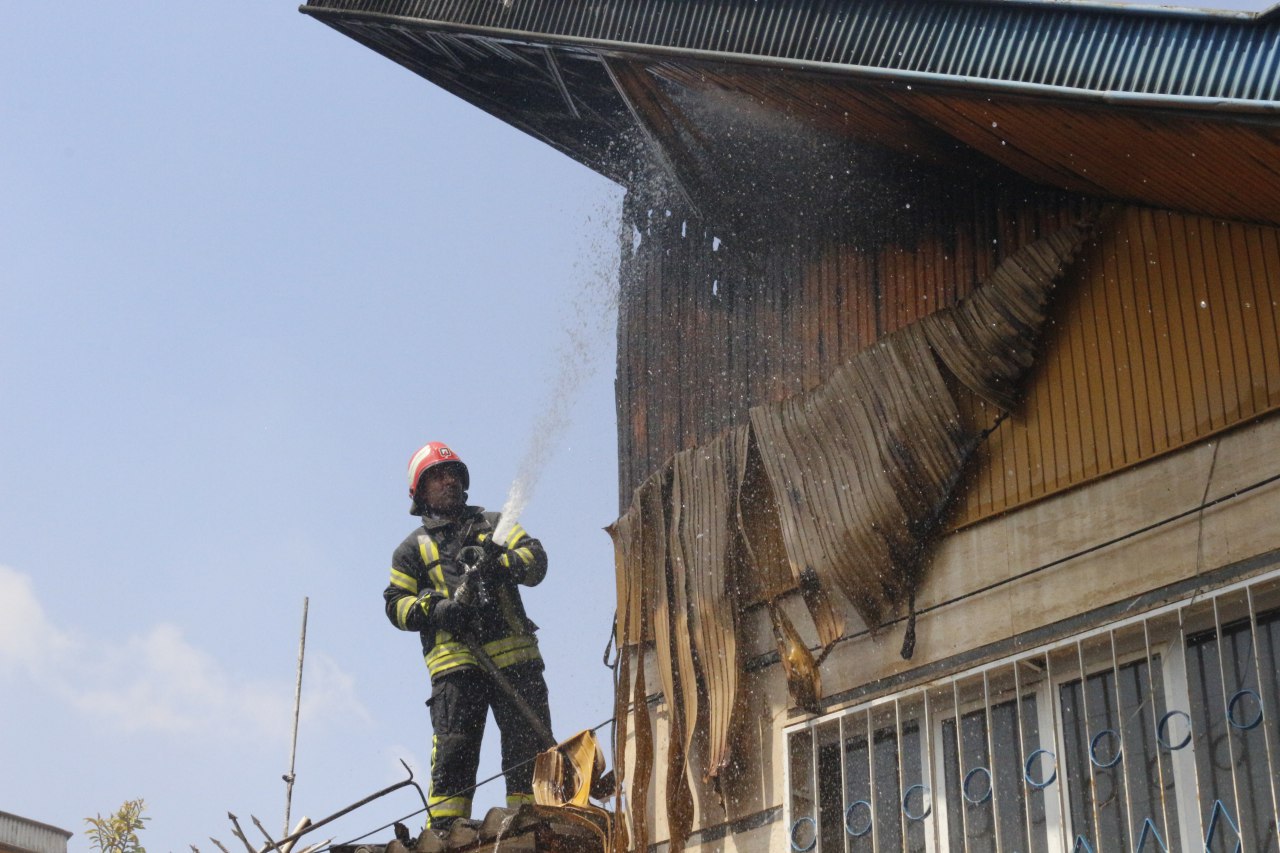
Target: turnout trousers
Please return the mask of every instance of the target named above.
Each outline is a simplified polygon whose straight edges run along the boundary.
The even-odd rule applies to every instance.
[[[474,667],[466,667],[443,674],[434,681],[429,710],[433,729],[428,827],[446,828],[458,818],[469,818],[488,712],[491,708],[500,733],[502,766],[505,777],[508,808],[532,802],[533,760],[544,746],[519,707],[487,673]],[[524,702],[540,717],[547,729],[551,729],[548,695],[541,661],[531,661],[503,668],[501,672]]]

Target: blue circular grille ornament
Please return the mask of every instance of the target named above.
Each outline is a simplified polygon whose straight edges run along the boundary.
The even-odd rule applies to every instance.
[[[1175,709],[1167,712],[1160,719],[1157,725],[1157,739],[1160,745],[1171,751],[1179,750],[1185,747],[1190,743],[1192,736],[1192,722],[1190,716],[1184,711]],[[1175,717],[1179,717],[1185,720],[1187,731],[1183,739],[1175,744],[1168,741],[1166,737],[1166,727],[1170,719]]]
[[[845,809],[844,820],[846,832],[852,837],[863,837],[870,833],[873,823],[873,815],[870,803],[866,800],[859,800],[852,803]],[[851,819],[854,809],[859,806],[863,806],[866,810],[866,822],[865,826],[859,829],[855,829],[851,823]]]
[[[905,791],[902,802],[903,813],[908,820],[916,821],[926,819],[931,812],[931,804],[929,801],[929,788],[923,784],[914,784]],[[922,809],[921,813],[913,814],[909,809],[908,803],[910,796],[917,790],[921,791]]]
[[[1260,695],[1252,689],[1242,689],[1232,697],[1227,707],[1227,718],[1230,724],[1237,729],[1246,730],[1255,728],[1262,722],[1264,711]],[[1240,701],[1247,696],[1252,698],[1258,703],[1257,714],[1253,719],[1244,723],[1238,721],[1236,717],[1236,711]]]
[[[791,849],[797,853],[807,853],[815,848],[817,841],[817,833],[816,822],[813,817],[806,816],[797,819],[792,825],[790,835],[790,843]],[[808,824],[812,830],[812,836],[807,845],[801,847],[797,842],[797,831],[803,824]]]
[[[1121,735],[1115,729],[1104,729],[1096,734],[1091,740],[1089,753],[1091,762],[1097,767],[1105,769],[1113,767],[1120,762],[1123,752]],[[1097,748],[1100,741],[1107,735],[1115,736],[1116,748],[1114,756],[1107,762],[1100,761],[1097,756]]]
[[[1040,790],[1046,788],[1057,779],[1056,754],[1049,750],[1041,748],[1033,751],[1028,757],[1024,766],[1024,778],[1028,785],[1035,789]],[[1032,778],[1032,769],[1036,759],[1043,754],[1054,760],[1053,769],[1045,779],[1038,781]]]
[[[984,803],[991,799],[993,787],[990,771],[984,767],[978,767],[969,771],[964,778],[962,785],[962,793],[966,801],[972,804],[977,805]],[[986,789],[984,794],[979,798],[975,798],[970,795],[970,781],[979,773],[986,775]]]

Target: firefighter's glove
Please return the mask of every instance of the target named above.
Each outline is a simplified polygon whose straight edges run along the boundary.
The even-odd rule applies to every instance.
[[[478,545],[484,549],[486,556],[491,557],[495,557],[501,554],[505,550],[504,546],[497,542],[489,532],[481,532],[476,535],[475,540]]]
[[[433,603],[443,598],[441,594],[433,590],[428,590],[417,597],[414,603],[414,607],[420,609],[425,616],[430,616]]]
[[[454,592],[451,600],[457,604],[469,608],[478,606],[483,603],[484,591],[482,587],[483,581],[480,568],[473,567],[466,570],[463,579]]]
[[[443,598],[436,600],[432,608],[432,619],[438,627],[453,634],[463,633],[470,626],[474,611],[472,607],[456,599]]]
[[[527,548],[509,548],[493,540],[488,534],[482,533],[476,539],[486,551],[485,564],[497,573],[510,578],[517,583],[523,582],[528,565],[532,563],[534,558],[531,550]]]

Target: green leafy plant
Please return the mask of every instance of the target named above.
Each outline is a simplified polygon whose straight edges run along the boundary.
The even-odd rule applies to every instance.
[[[139,841],[138,832],[144,828],[144,824],[149,818],[142,816],[145,805],[143,799],[127,800],[114,814],[104,818],[100,814],[95,817],[84,819],[90,827],[86,834],[90,837],[92,848],[103,853],[147,853]]]

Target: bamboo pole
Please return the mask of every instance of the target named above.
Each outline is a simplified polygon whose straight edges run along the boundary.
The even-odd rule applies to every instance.
[[[289,772],[283,777],[286,784],[286,798],[283,831],[285,835],[289,834],[292,792],[295,780],[295,769],[297,738],[300,712],[300,705],[308,612],[309,608],[309,596],[304,598],[299,647],[296,684]]]

